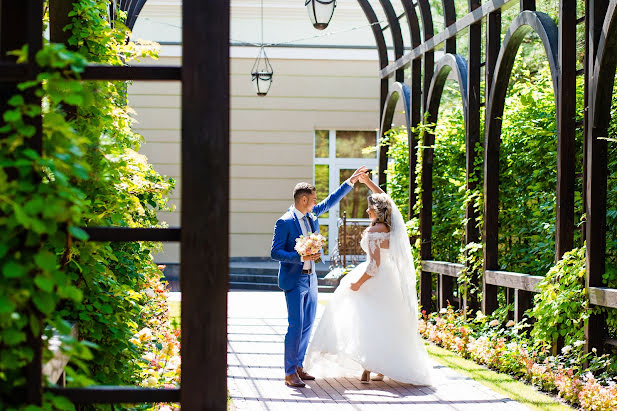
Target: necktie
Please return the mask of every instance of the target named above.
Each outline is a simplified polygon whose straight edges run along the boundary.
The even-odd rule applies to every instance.
[[[307,232],[308,235],[312,234],[312,230],[311,229],[308,221],[308,217],[305,215],[303,218],[304,221],[306,226]]]
[[[307,215],[306,214],[303,218],[307,231],[307,235],[313,234],[309,224]],[[310,261],[311,265],[311,271],[314,271],[314,261]]]

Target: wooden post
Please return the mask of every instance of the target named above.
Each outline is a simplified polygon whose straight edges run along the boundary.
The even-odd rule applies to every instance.
[[[586,149],[586,212],[587,216],[586,229],[586,266],[587,270],[586,283],[587,287],[595,287],[604,285],[602,277],[605,271],[606,245],[606,227],[607,163],[607,141],[597,138],[607,136],[607,130],[604,126],[597,127],[594,123],[594,108],[596,101],[589,101],[590,109],[585,131]],[[593,0],[587,2],[587,13],[588,28],[587,47],[589,79],[591,82],[597,50],[602,34],[602,27],[609,2],[605,0]],[[602,352],[604,340],[607,334],[606,321],[604,315],[590,315],[585,332],[587,342],[586,349],[590,351],[593,347]],[[590,90],[589,99],[599,90]],[[610,98],[600,103],[610,105]]]
[[[419,58],[412,61],[411,69],[410,116],[411,127],[417,127],[421,124],[422,120],[422,59]],[[416,202],[416,176],[417,156],[418,134],[412,131],[409,137],[409,204],[408,213],[409,219],[416,217],[414,210]]]
[[[572,249],[573,245],[574,223],[575,154],[576,112],[576,48],[570,46],[576,42],[576,0],[560,0],[559,9],[559,70],[558,89],[554,91],[557,95],[557,135],[558,140],[557,155],[557,188],[555,247],[555,261],[560,260],[564,253]]]
[[[432,167],[428,168],[428,174],[427,169],[430,160],[432,164],[432,149],[428,148],[423,148],[422,180],[421,183],[423,191],[421,199],[422,205],[420,212],[420,260],[431,260],[431,241],[432,209],[426,207],[426,204],[432,203]],[[434,51],[429,51],[424,54],[423,61],[423,73],[422,78],[423,82],[422,93],[422,113],[426,113],[428,109],[428,96],[434,68]],[[430,272],[421,271],[420,276],[420,303],[423,308],[429,312],[432,308],[432,276]],[[426,0],[418,0],[422,22],[422,27],[425,41],[433,37],[433,24],[430,3]],[[430,147],[435,136],[425,131],[422,143],[424,147]]]
[[[182,346],[181,407],[188,410],[225,410],[227,401],[227,319],[229,208],[229,36],[230,5],[229,1],[183,0],[182,132],[182,193],[181,236]]]
[[[486,62],[485,70],[486,76],[486,87],[485,98],[488,103],[492,92],[491,87],[495,73],[495,69],[501,43],[501,12],[497,11],[490,14],[487,19]],[[498,227],[497,204],[490,204],[488,208],[485,199],[484,230],[483,242],[484,260],[484,270],[491,269],[498,269],[497,252]],[[484,192],[485,198],[489,189],[494,193],[498,192],[498,181],[496,177],[498,174],[498,168],[499,152],[497,147],[497,151],[489,153],[485,149],[485,159]],[[490,314],[498,307],[497,298],[497,287],[486,283],[483,276],[482,288],[483,290],[482,311],[486,314]],[[485,121],[489,121],[487,109]],[[487,161],[491,161],[490,168],[487,164]]]
[[[521,11],[526,10],[536,11],[536,1],[534,0],[520,0],[520,7]]]
[[[454,300],[453,291],[453,287],[454,283],[453,281],[453,277],[442,274],[437,274],[438,282],[438,300],[439,308],[446,308],[450,305],[454,305],[453,298]]]
[[[525,312],[533,306],[533,293],[528,291],[518,289],[514,291],[514,304],[515,308],[514,313],[514,321],[518,322],[522,321]]]
[[[466,188],[470,191],[476,190],[480,176],[474,168],[477,157],[477,145],[480,141],[480,123],[481,65],[481,43],[482,27],[480,22],[470,25],[469,30],[469,55],[468,59],[467,94],[468,111],[465,134],[466,158]],[[465,228],[465,244],[479,242],[479,231],[477,227],[477,220],[478,214],[473,203],[468,203],[465,209],[465,217],[467,221]],[[474,311],[479,308],[479,302],[477,296],[467,294],[466,301],[461,301],[461,305]],[[471,286],[479,287],[480,273],[476,271],[471,274]],[[473,11],[480,6],[480,0],[471,0],[469,4],[469,11]]]

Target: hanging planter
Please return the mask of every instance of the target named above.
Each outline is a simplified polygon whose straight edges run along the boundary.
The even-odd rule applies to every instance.
[[[336,0],[306,0],[305,3],[311,22],[316,29],[321,30],[325,29],[330,22],[333,15],[336,4]]]
[[[273,69],[267,57],[264,46],[262,45],[256,60],[251,71],[252,78],[252,82],[258,96],[264,96],[267,94],[272,83],[273,75]]]

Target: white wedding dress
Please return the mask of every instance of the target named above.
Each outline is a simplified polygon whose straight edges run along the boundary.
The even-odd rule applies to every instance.
[[[307,351],[305,370],[318,377],[359,376],[364,369],[383,374],[399,382],[423,385],[431,385],[431,367],[424,344],[417,331],[417,305],[415,271],[403,219],[396,206],[392,204],[392,227],[389,233],[365,232],[360,244],[368,256],[368,261],[359,265],[343,278],[339,286],[331,298],[316,329]],[[350,290],[350,284],[357,281],[365,272],[373,276],[356,291]]]

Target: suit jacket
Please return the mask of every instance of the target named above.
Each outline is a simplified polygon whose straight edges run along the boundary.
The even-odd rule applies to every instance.
[[[295,287],[302,273],[303,263],[300,256],[295,250],[296,240],[302,233],[300,222],[290,208],[282,217],[278,219],[275,225],[271,251],[271,258],[279,262],[278,285],[282,290],[290,290]],[[318,216],[326,212],[333,206],[339,202],[353,188],[345,181],[338,189],[317,205],[313,209],[314,218],[309,219],[312,231],[316,233],[320,231]]]

